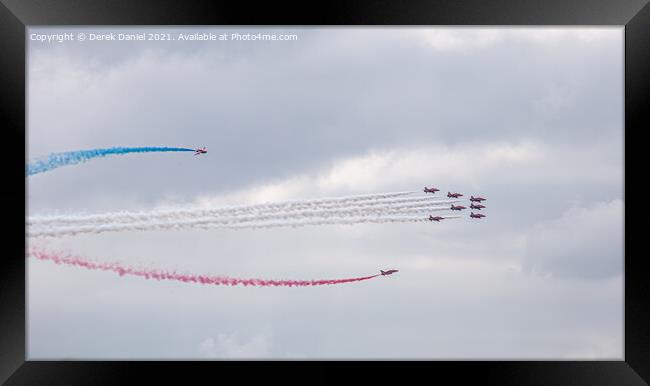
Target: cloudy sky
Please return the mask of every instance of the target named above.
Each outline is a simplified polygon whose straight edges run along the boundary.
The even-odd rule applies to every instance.
[[[28,159],[63,151],[120,146],[208,146],[209,154],[199,157],[178,153],[115,156],[57,169],[27,179],[29,215],[150,209],[180,204],[217,205],[421,189],[425,185],[488,197],[485,220],[462,219],[436,224],[377,224],[258,230],[204,230],[128,232],[68,237],[30,243],[99,260],[237,277],[308,279],[366,276],[386,267],[401,269],[394,277],[329,287],[307,288],[214,287],[122,277],[28,259],[28,358],[33,359],[393,358],[398,359],[619,359],[623,357],[623,28],[146,28],[48,28],[30,28],[28,33],[241,32],[292,33],[297,41],[127,42],[92,41],[44,42],[28,40]]]

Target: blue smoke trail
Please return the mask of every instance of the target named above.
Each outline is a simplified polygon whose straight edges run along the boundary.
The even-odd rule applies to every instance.
[[[83,150],[51,154],[41,159],[36,160],[29,163],[26,168],[26,173],[28,176],[48,171],[62,166],[71,165],[87,161],[93,158],[102,157],[110,155],[116,155],[132,153],[161,152],[171,152],[194,151],[194,149],[173,147],[112,147],[114,148]]]

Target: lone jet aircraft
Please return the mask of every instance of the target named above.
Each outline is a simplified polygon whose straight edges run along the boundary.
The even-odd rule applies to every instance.
[[[206,147],[202,147],[197,149],[196,148],[194,155],[206,154],[207,153],[207,149]]]
[[[390,275],[396,272],[398,272],[398,270],[394,269],[392,269],[390,270],[385,271],[381,270],[380,269],[381,275],[385,276]]]

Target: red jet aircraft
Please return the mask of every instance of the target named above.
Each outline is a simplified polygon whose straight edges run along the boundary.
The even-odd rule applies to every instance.
[[[480,210],[483,208],[487,208],[485,206],[481,204],[477,204],[471,203],[470,206],[471,209],[475,209]]]
[[[456,206],[452,204],[450,209],[453,210],[459,210],[459,211],[464,209],[468,209],[465,207],[460,205]]]
[[[477,218],[479,219],[487,216],[484,215],[482,214],[474,214],[473,211],[470,215],[471,218]]]
[[[436,216],[435,217],[431,215],[430,215],[428,219],[430,221],[434,221],[439,222],[441,220],[445,219],[444,217]]]
[[[381,275],[385,276],[390,275],[396,272],[398,272],[398,270],[394,269],[392,269],[390,270],[385,271],[381,270],[380,269]]]
[[[206,147],[202,147],[197,149],[196,148],[194,155],[206,154],[207,153],[207,149]]]
[[[461,196],[463,196],[463,194],[457,193],[452,193],[448,192],[447,197],[450,198],[457,198]]]
[[[440,190],[434,187],[428,188],[425,186],[424,188],[424,192],[427,193],[433,193],[436,194],[434,193]]]
[[[486,200],[486,198],[479,197],[481,196],[475,197],[471,196],[470,201],[475,202],[480,202]]]

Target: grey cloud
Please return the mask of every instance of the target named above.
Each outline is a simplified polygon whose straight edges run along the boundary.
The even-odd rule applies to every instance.
[[[208,358],[245,358],[254,359],[267,358],[271,353],[271,340],[269,336],[263,334],[255,335],[246,340],[242,340],[238,333],[235,332],[231,334],[219,333],[215,339],[211,337],[201,342],[198,349],[201,354]]]
[[[529,237],[527,258],[524,265],[527,270],[538,273],[556,275],[560,277],[595,278],[606,278],[621,275],[623,260],[623,205],[621,200],[610,201],[588,208],[574,208],[568,211],[559,219],[541,224],[532,230]]]

